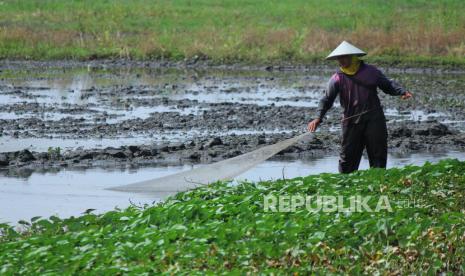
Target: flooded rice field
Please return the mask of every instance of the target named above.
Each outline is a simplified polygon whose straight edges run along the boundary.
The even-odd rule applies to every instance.
[[[0,68],[0,220],[13,222],[39,215],[44,216],[55,214],[62,216],[78,215],[88,209],[95,209],[99,212],[132,204],[150,203],[161,199],[167,195],[128,194],[103,190],[106,188],[163,176],[239,155],[305,131],[307,122],[316,115],[316,107],[334,68],[318,68],[306,70],[240,70],[168,68],[139,68],[115,67],[108,69],[97,67],[53,67],[45,69],[16,67]],[[444,73],[394,70],[387,73],[414,93],[414,101],[404,101],[379,92],[388,121],[390,154],[389,167],[433,161],[448,157],[465,159],[465,75],[461,73]],[[299,143],[240,176],[235,180],[254,180],[301,176],[315,173],[336,171],[340,134],[340,109],[336,104],[322,127],[311,141]]]

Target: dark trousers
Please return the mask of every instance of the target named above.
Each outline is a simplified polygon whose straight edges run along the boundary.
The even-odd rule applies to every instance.
[[[386,168],[387,156],[387,130],[385,117],[382,111],[376,111],[363,114],[358,123],[354,123],[350,122],[342,125],[342,131],[343,133],[339,164],[339,173],[349,173],[358,170],[363,151],[366,146],[370,167]]]

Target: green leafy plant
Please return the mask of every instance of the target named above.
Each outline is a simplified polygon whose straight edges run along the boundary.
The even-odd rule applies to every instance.
[[[56,148],[50,147],[49,147],[47,151],[48,155],[50,159],[60,159],[61,157],[61,148],[59,147],[54,147]]]
[[[63,219],[55,217],[45,218],[36,217],[21,223],[25,230],[19,231],[7,224],[0,224],[0,275],[25,274],[157,274],[199,274],[247,273],[350,274],[354,275],[365,274],[465,274],[465,162],[454,160],[444,160],[436,164],[427,163],[423,166],[409,166],[387,170],[373,169],[345,175],[327,173],[298,178],[233,185],[221,182],[178,194],[159,204],[117,209],[101,214],[86,213],[82,216]],[[304,208],[291,212],[264,212],[264,196],[270,194],[278,196],[295,194],[349,196],[356,194],[375,197],[385,194],[391,202],[393,211],[369,212],[310,212]],[[405,205],[407,201],[416,204]]]

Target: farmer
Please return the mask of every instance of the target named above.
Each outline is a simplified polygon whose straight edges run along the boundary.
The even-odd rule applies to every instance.
[[[364,148],[366,146],[370,167],[386,168],[387,156],[387,130],[385,118],[377,93],[377,87],[385,93],[405,99],[410,99],[413,95],[394,81],[389,79],[378,69],[374,66],[366,64],[358,58],[367,54],[344,40],[326,59],[338,61],[340,68],[329,80],[328,87],[318,107],[318,117],[308,123],[308,130],[314,132],[321,123],[326,113],[332,106],[335,99],[339,94],[340,104],[343,109],[342,130],[342,145],[340,153],[339,168],[339,173],[348,173],[358,170],[359,165]]]

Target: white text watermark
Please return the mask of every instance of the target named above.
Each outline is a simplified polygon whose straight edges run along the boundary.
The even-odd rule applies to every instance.
[[[378,212],[383,211],[392,212],[393,210],[389,199],[386,195],[382,195],[376,198],[372,196],[365,196],[357,195],[345,197],[346,196],[318,195],[283,195],[277,196],[272,194],[264,196],[264,212],[295,212],[303,208],[307,209],[310,212]]]

